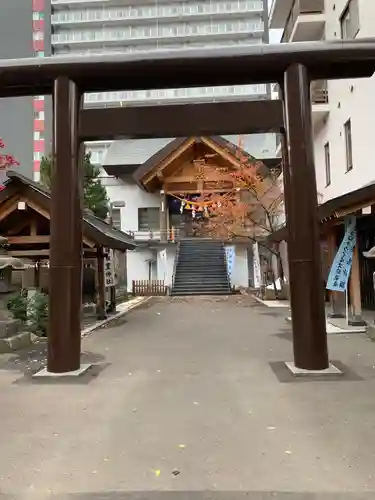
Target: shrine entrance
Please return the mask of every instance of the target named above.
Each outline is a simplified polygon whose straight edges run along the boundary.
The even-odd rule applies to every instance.
[[[160,230],[162,234],[174,234],[178,232],[180,237],[207,237],[211,236],[205,231],[205,224],[209,215],[210,197],[216,194],[233,196],[237,189],[233,172],[241,168],[243,164],[247,162],[256,164],[257,174],[263,178],[267,178],[270,169],[279,164],[280,158],[269,158],[258,162],[243,146],[242,136],[238,136],[233,142],[222,136],[200,136],[195,137],[178,138],[172,141],[159,151],[135,172],[134,176],[146,191],[157,194],[161,192]]]
[[[285,204],[288,230],[288,250],[293,333],[294,365],[303,370],[323,370],[329,367],[323,287],[321,277],[319,227],[312,130],[310,83],[315,80],[373,77],[375,69],[375,42],[372,38],[326,42],[296,43],[203,50],[199,49],[141,54],[119,54],[73,58],[68,57],[0,61],[0,98],[52,94],[54,110],[53,154],[55,159],[52,180],[50,262],[50,322],[48,349],[48,371],[55,373],[74,372],[80,368],[80,297],[82,266],[82,183],[80,168],[83,142],[101,126],[104,135],[112,134],[112,139],[127,135],[134,138],[149,137],[177,137],[199,135],[206,137],[216,134],[219,127],[223,133],[252,133],[275,130],[281,133],[282,139]],[[281,87],[283,101],[275,105],[260,101],[251,109],[252,103],[213,103],[205,108],[192,104],[177,106],[133,107],[116,110],[95,110],[104,117],[91,123],[82,121],[83,93],[107,91],[205,87],[223,85],[240,85],[278,83]],[[164,181],[164,189],[160,186],[161,204],[165,207],[168,183]],[[149,186],[161,184],[157,176],[150,173]],[[267,110],[274,108],[272,116]]]

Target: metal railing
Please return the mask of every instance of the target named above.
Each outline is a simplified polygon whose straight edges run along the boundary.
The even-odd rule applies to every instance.
[[[311,87],[311,100],[312,104],[328,104],[329,100],[328,91],[328,82],[326,81],[322,81],[318,82],[315,82]]]
[[[307,14],[320,14],[324,13],[324,0],[294,0],[292,7],[287,20],[281,42],[288,42],[290,39],[297,19],[300,15]]]
[[[178,242],[175,256],[174,261],[173,268],[172,281],[172,285],[171,289],[173,289],[175,283],[176,271],[178,263],[179,258],[180,248],[181,243],[179,242]]]
[[[127,231],[134,239],[136,241],[152,241],[159,242],[165,241],[174,242],[179,241],[180,237],[180,230],[176,228],[172,228],[165,231],[157,230],[135,231]]]
[[[148,20],[161,20],[185,17],[191,19],[217,15],[220,19],[224,15],[255,13],[263,11],[263,2],[260,0],[249,0],[240,4],[237,0],[229,2],[221,2],[197,3],[191,2],[164,4],[156,2],[152,4],[134,7],[129,5],[123,7],[119,6],[100,8],[85,8],[78,10],[58,11],[51,16],[52,24],[93,23],[97,23],[119,21],[133,22],[140,19],[144,22]],[[70,3],[65,0],[61,1],[53,0],[52,4],[65,4]]]

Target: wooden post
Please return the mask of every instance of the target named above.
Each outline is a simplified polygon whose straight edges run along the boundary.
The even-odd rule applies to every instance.
[[[82,100],[82,96],[75,82],[64,76],[58,76],[54,83],[53,95],[54,117],[53,146],[53,166],[51,180],[50,258],[49,283],[49,319],[47,371],[54,373],[64,373],[78,370],[80,366],[81,325],[82,273],[82,243],[81,178],[78,159],[78,123]]]
[[[285,122],[287,137],[288,152],[284,167],[285,204],[287,217],[290,282],[290,296],[292,316],[294,363],[297,368],[308,370],[323,370],[329,367],[325,311],[321,265],[320,235],[317,202],[317,193],[312,128],[310,82],[307,68],[300,64],[293,64],[286,70],[284,82],[285,112]]]
[[[34,280],[35,278],[34,284],[36,289],[40,289],[40,279],[41,263],[39,259],[34,263],[35,267],[35,271]]]
[[[330,291],[330,301],[332,309],[332,313],[328,315],[331,318],[345,318],[345,293],[338,292],[334,291]],[[328,261],[329,268],[327,273],[329,273],[336,255],[337,251],[337,244],[335,231],[333,226],[329,231],[327,235]]]
[[[349,283],[350,289],[350,303],[352,316],[349,321],[349,325],[354,326],[363,326],[367,323],[362,319],[361,300],[360,277],[359,257],[358,248],[358,237],[357,239],[357,243],[353,251],[353,257]]]
[[[105,293],[105,285],[104,262],[104,256],[103,247],[99,246],[97,250],[97,268],[96,272],[97,292],[97,316],[99,320],[106,319],[107,315],[106,316]]]
[[[109,287],[110,303],[110,312],[112,313],[116,313],[117,300],[116,297],[116,285],[114,282],[113,286]],[[112,253],[113,251],[112,257],[113,255],[113,262],[114,276],[115,274],[115,263],[116,261],[115,256],[115,252],[113,249]],[[115,275],[114,278],[115,280]]]
[[[37,222],[35,217],[33,217],[30,222],[30,236],[36,236],[37,234]]]

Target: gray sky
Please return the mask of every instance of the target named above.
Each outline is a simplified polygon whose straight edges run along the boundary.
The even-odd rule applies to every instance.
[[[270,30],[270,43],[279,43],[282,35],[283,30]]]
[[[282,35],[282,30],[270,30],[270,43],[279,43]],[[268,0],[268,11],[270,11],[271,5],[273,0]]]

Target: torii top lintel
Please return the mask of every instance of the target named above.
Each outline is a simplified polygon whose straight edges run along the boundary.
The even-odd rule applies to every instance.
[[[172,51],[144,54],[122,54],[73,57],[69,56],[7,60],[0,60],[0,97],[52,94],[54,80],[59,76],[65,76],[75,81],[82,92],[94,92],[98,91],[201,87],[220,85],[233,85],[257,83],[281,82],[286,69],[295,63],[307,66],[311,80],[371,77],[375,70],[375,38],[346,41],[308,42],[268,45],[259,45],[221,49]]]

